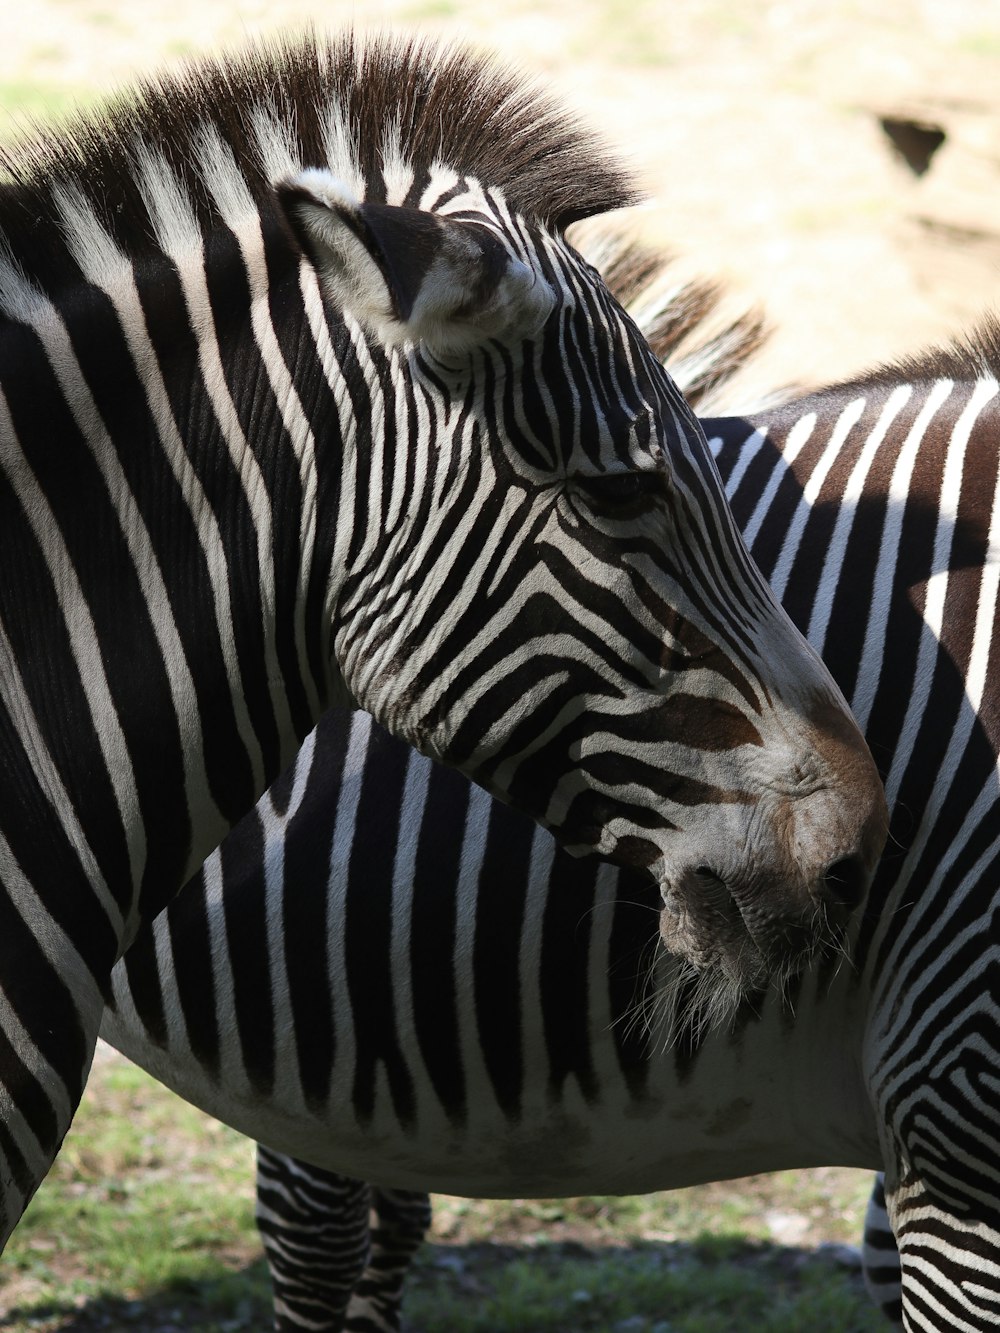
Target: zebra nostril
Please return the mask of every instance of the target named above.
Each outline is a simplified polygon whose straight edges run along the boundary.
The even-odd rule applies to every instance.
[[[693,888],[702,911],[708,910],[726,914],[736,910],[729,885],[725,879],[708,865],[698,865],[693,872],[695,882]]]
[[[859,856],[848,856],[833,863],[829,866],[822,880],[821,894],[827,899],[852,912],[860,903],[866,891],[868,876],[863,862]]]

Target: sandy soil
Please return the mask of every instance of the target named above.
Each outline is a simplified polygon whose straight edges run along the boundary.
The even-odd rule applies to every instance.
[[[0,6],[0,109],[36,104],[39,90],[54,96],[109,88],[167,61],[290,26],[393,23],[458,36],[495,48],[556,87],[632,161],[649,191],[651,203],[630,220],[641,232],[677,248],[698,272],[727,277],[737,300],[760,303],[776,329],[762,375],[771,382],[827,380],[948,335],[997,300],[1000,248],[996,201],[1000,194],[1000,6],[993,0],[885,0],[875,8],[857,0],[683,0],[508,0],[502,7],[475,0],[241,0],[32,0],[27,4]],[[916,177],[896,155],[878,120],[889,114],[939,125],[947,137],[924,176]]]

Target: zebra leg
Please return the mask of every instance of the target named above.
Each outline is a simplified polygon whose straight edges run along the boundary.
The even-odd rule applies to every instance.
[[[365,1271],[370,1249],[369,1229],[372,1191],[369,1184],[317,1168],[258,1144],[256,1220],[269,1265],[274,1296],[275,1328],[279,1333],[341,1333],[350,1298]]]
[[[902,1302],[902,1324],[907,1333],[992,1333],[1000,1327],[1000,1209],[990,1195],[990,1179],[981,1177],[986,1188],[980,1191],[970,1178],[957,1182],[949,1175],[950,1193],[944,1194],[936,1170],[939,1159],[928,1156],[917,1168],[905,1161],[893,1189],[893,1176],[888,1171],[885,1186],[886,1206],[899,1249]],[[966,1166],[960,1152],[943,1160],[948,1168]],[[928,1179],[928,1161],[936,1173]]]
[[[348,1333],[394,1333],[398,1330],[403,1288],[413,1256],[422,1243],[431,1224],[432,1210],[428,1194],[405,1190],[387,1190],[375,1188],[373,1192],[373,1221],[369,1262],[349,1306],[345,1328]]]
[[[862,1267],[865,1284],[870,1297],[888,1319],[896,1325],[903,1324],[900,1256],[888,1214],[884,1185],[884,1174],[876,1173],[866,1212],[862,1250]]]
[[[43,908],[37,908],[38,920],[20,921],[17,893],[12,900],[3,892],[14,876],[5,881],[5,846],[0,833],[0,1119],[0,1247],[2,1251],[26,1207],[47,1174],[75,1115],[91,1068],[104,1004],[101,986],[107,983],[113,958],[100,957],[98,949],[76,948]],[[34,930],[53,936],[43,946],[31,937]],[[115,942],[110,930],[101,942]]]

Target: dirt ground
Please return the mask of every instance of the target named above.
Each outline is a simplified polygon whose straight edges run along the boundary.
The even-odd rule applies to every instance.
[[[677,249],[697,272],[728,278],[735,300],[760,303],[776,330],[760,374],[766,382],[822,382],[948,335],[1000,300],[1000,223],[996,222],[1000,183],[1000,4],[995,0],[884,0],[878,7],[856,0],[605,0],[508,0],[502,7],[477,0],[241,0],[33,0],[0,6],[0,104],[9,110],[40,88],[55,94],[109,88],[167,61],[288,27],[392,24],[466,38],[512,58],[558,90],[628,156],[647,186],[651,201],[629,221],[644,233]],[[895,152],[880,122],[883,117],[923,123],[946,136],[923,175],[916,175]]]

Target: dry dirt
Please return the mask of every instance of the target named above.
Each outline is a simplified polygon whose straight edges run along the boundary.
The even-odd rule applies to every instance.
[[[1000,4],[995,0],[838,0],[574,0],[508,0],[502,7],[477,0],[242,0],[128,0],[32,0],[27,7],[8,0],[0,9],[0,104],[16,105],[26,86],[78,91],[106,88],[185,55],[311,21],[327,26],[395,24],[470,39],[512,58],[556,88],[630,158],[649,190],[650,204],[631,219],[642,232],[679,250],[697,271],[727,278],[737,299],[761,304],[776,330],[761,375],[769,383],[826,381],[950,334],[998,299],[1000,164]],[[946,136],[925,174],[917,177],[894,152],[879,117],[909,118],[939,128]]]

